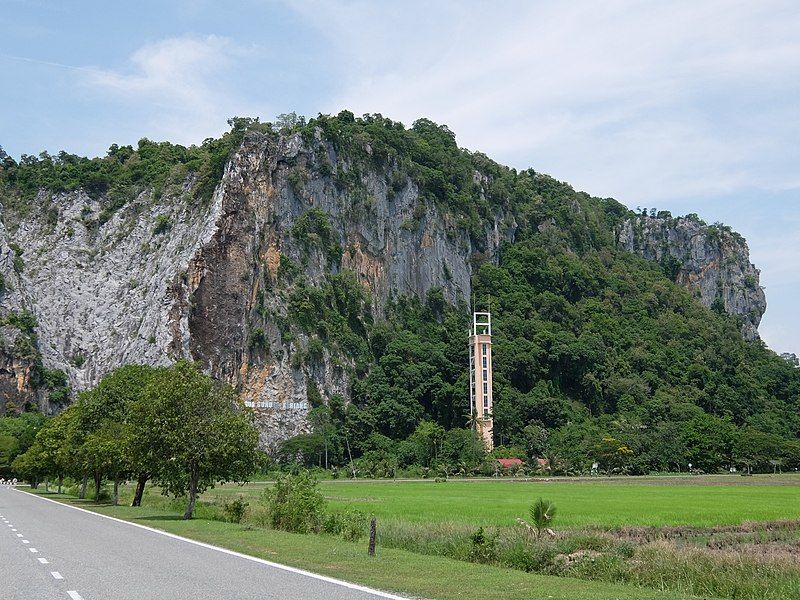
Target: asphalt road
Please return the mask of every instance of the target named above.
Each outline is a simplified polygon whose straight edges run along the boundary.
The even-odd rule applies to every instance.
[[[245,557],[137,526],[113,520],[23,492],[7,486],[0,486],[0,598],[7,600],[238,600],[305,599],[360,600],[398,597],[389,594]]]

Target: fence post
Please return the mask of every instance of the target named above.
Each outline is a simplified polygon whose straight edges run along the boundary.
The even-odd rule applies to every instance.
[[[369,556],[375,556],[376,536],[376,519],[377,518],[373,517],[370,522],[370,530],[368,552]]]

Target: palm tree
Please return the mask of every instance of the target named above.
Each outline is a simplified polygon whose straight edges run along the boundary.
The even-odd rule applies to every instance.
[[[554,519],[556,512],[556,507],[554,503],[549,500],[540,498],[529,508],[529,513],[536,531],[537,538],[541,536],[542,531],[547,530]]]

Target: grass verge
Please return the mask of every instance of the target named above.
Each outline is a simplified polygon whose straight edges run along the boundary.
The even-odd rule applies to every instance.
[[[684,594],[568,578],[536,575],[498,567],[476,564],[389,548],[379,548],[377,557],[367,557],[366,544],[348,542],[331,536],[301,535],[200,519],[185,521],[177,519],[178,512],[121,506],[98,505],[72,497],[38,493],[47,497],[90,510],[264,559],[369,586],[411,596],[434,599],[467,598],[478,600],[510,600],[655,599],[664,600],[692,597]]]

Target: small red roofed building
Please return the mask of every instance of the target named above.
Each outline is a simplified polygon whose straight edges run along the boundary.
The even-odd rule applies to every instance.
[[[496,460],[499,464],[502,469],[508,469],[516,467],[522,467],[524,463],[521,459],[517,458],[501,458]]]

